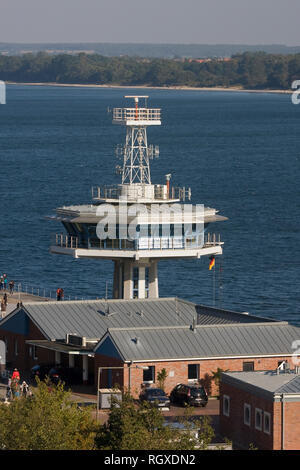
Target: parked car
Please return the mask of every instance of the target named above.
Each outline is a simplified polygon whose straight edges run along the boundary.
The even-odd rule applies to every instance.
[[[140,400],[142,401],[146,401],[151,404],[155,406],[162,407],[169,407],[170,405],[170,400],[169,398],[163,390],[158,388],[153,388],[149,387],[151,388],[146,388],[140,395]]]
[[[78,384],[82,383],[82,370],[78,368],[71,368],[59,366],[55,366],[50,369],[48,374],[51,381],[53,383],[56,385],[59,381],[64,382],[69,385],[72,384]]]
[[[187,404],[193,406],[200,406],[205,407],[208,401],[208,397],[204,387],[196,384],[187,385],[185,384],[179,384],[171,391],[170,397],[171,403],[175,403],[183,405]]]
[[[35,379],[37,376],[40,380],[44,380],[49,373],[50,370],[53,366],[53,364],[39,364],[41,365],[36,365],[31,368],[31,379]]]

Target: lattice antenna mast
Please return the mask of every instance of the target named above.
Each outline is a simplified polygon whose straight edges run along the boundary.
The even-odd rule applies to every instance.
[[[162,110],[147,107],[147,101],[148,96],[125,96],[125,98],[133,98],[135,103],[135,108],[114,108],[113,113],[113,122],[117,124],[122,124],[126,126],[126,134],[125,145],[123,149],[123,165],[121,173],[122,175],[122,184],[151,184],[150,165],[150,159],[158,155],[158,147],[148,146],[147,135],[147,126],[152,125],[161,125],[160,115]],[[139,107],[140,98],[145,100],[144,107]]]

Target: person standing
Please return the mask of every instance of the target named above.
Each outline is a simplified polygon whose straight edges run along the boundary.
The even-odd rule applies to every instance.
[[[19,381],[16,379],[12,379],[11,382],[11,386],[12,394],[13,398],[19,397],[20,395],[20,388]]]
[[[13,294],[14,292],[14,281],[12,280],[9,282],[10,294]]]
[[[15,368],[12,375],[11,379],[12,381],[14,380],[18,382],[20,381],[20,374],[17,368]]]
[[[61,299],[61,290],[59,287],[56,292],[57,296],[57,301],[60,301]]]
[[[4,299],[2,299],[1,302],[1,317],[3,318],[6,314],[6,305]]]
[[[20,387],[21,395],[26,398],[28,395],[29,397],[29,387],[27,383],[25,382],[27,381],[23,381]]]
[[[6,400],[10,401],[12,397],[11,381],[11,377],[10,379],[9,377],[7,386],[6,391]]]

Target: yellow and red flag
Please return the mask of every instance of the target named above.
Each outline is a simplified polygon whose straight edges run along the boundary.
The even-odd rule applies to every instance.
[[[212,256],[208,259],[210,259],[209,270],[210,270],[214,267],[215,263],[215,258],[216,257]]]

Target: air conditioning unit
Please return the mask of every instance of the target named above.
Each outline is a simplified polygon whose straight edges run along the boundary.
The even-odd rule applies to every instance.
[[[82,337],[74,334],[66,334],[66,343],[73,346],[82,347],[86,347],[86,337]]]

